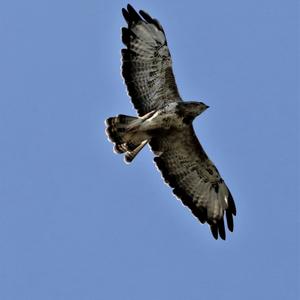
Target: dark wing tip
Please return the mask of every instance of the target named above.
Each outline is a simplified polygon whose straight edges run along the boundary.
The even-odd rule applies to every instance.
[[[219,234],[221,238],[221,239],[226,240],[226,233],[225,231],[224,220],[222,216],[222,220],[221,218],[218,222],[218,228]]]
[[[146,12],[142,10],[139,11],[140,14],[145,20],[146,21],[150,23],[154,22],[153,21],[152,17]]]
[[[214,224],[210,225],[211,232],[213,236],[217,241],[218,237],[218,226],[217,224]]]
[[[128,11],[124,8],[122,8],[122,12],[123,16],[127,23],[131,22],[130,21],[130,17]]]
[[[127,6],[127,10],[129,19],[129,23],[130,21],[134,22],[137,22],[142,20],[142,18],[140,16],[133,7],[129,4]]]
[[[128,3],[127,6],[128,12],[130,10],[134,10],[134,9],[132,5]]]
[[[228,208],[235,217],[236,215],[236,208],[235,203],[232,196],[231,192],[228,189]]]
[[[234,225],[232,212],[231,212],[227,210],[226,211],[227,226],[229,230],[229,231],[233,232],[234,228]]]

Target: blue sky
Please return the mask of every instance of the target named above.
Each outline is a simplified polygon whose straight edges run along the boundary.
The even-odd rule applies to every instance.
[[[213,239],[207,226],[199,223],[172,195],[153,165],[151,152],[145,148],[130,166],[124,164],[121,156],[115,155],[104,133],[104,118],[121,113],[135,115],[120,76],[120,27],[124,25],[120,9],[128,3],[123,1],[69,0],[13,0],[0,2],[0,146],[0,300],[27,299],[79,299],[165,299],[232,299],[296,299],[299,294],[299,195],[299,71],[299,33],[297,29],[297,1],[262,0],[258,1],[131,1],[132,6],[147,11],[160,20],[165,29],[174,63],[174,71],[182,97],[187,100],[201,100],[211,106],[194,124],[201,143],[225,179],[235,199],[238,211],[235,221],[235,232],[225,241]]]

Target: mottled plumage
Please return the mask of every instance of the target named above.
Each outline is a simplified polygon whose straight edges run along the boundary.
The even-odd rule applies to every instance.
[[[224,214],[226,214],[227,226],[229,230],[233,232],[233,216],[237,214],[234,201],[230,192],[215,166],[207,156],[195,134],[192,123],[195,118],[208,108],[203,102],[183,102],[178,92],[172,69],[172,62],[164,31],[159,22],[151,17],[145,11],[136,12],[131,5],[121,11],[129,27],[122,29],[122,40],[127,49],[122,49],[122,74],[132,101],[138,113],[139,117],[120,115],[106,120],[107,127],[106,132],[109,138],[115,145],[114,150],[118,153],[124,153],[126,162],[130,163],[144,146],[149,143],[155,156],[154,160],[166,183],[173,189],[173,193],[188,207],[201,223],[208,223],[215,238],[226,238],[224,222]]]
[[[140,11],[141,16],[143,16],[144,20],[140,17],[130,5],[128,5],[128,10],[122,9],[124,17],[128,24],[128,28],[122,28],[122,40],[128,49],[122,49],[122,74],[128,89],[128,93],[131,98],[133,103],[139,114],[141,116],[153,110],[163,107],[167,102],[182,101],[177,88],[172,68],[172,62],[165,35],[162,27],[157,20],[151,18],[146,12]]]

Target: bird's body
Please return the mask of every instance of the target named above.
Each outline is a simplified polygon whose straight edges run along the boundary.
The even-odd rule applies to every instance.
[[[183,202],[202,223],[208,223],[215,238],[225,239],[224,212],[226,216],[228,229],[233,232],[233,217],[236,213],[235,205],[230,192],[220,175],[217,169],[208,157],[197,139],[192,124],[193,120],[199,115],[206,110],[208,106],[201,102],[192,101],[188,102],[183,102],[178,92],[172,69],[172,62],[164,31],[160,23],[141,10],[140,15],[128,4],[127,10],[123,9],[123,15],[128,24],[128,28],[122,28],[122,39],[127,48],[122,50],[122,74],[132,101],[140,116],[136,117],[121,115],[106,119],[107,127],[106,131],[110,140],[115,144],[115,152],[124,153],[126,162],[131,162],[146,144],[149,144],[155,156],[154,160],[165,181],[173,189],[173,193]]]
[[[165,106],[149,113],[140,118],[141,124],[139,130],[147,132],[151,135],[151,131],[159,131],[167,133],[165,134],[170,134],[168,131],[184,130],[191,125],[192,120],[194,117],[189,112],[196,112],[195,108],[199,108],[200,112],[204,111],[208,107],[200,102],[168,102]]]

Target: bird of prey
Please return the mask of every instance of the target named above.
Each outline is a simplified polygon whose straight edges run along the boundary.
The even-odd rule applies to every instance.
[[[207,156],[195,134],[192,123],[195,118],[206,110],[208,106],[202,102],[190,101],[183,101],[178,91],[172,69],[172,62],[164,30],[158,21],[142,10],[137,13],[133,7],[128,4],[127,9],[123,8],[122,12],[128,26],[122,28],[122,38],[125,48],[121,50],[122,60],[122,74],[131,100],[138,113],[137,117],[124,115],[108,118],[106,122],[106,132],[110,141],[114,143],[114,152],[124,154],[125,162],[130,163],[145,145],[149,144],[155,156],[154,161],[166,183],[172,188],[173,192],[201,223],[208,223],[214,238],[218,239],[219,235],[224,241],[226,237],[224,221],[225,214],[229,231],[233,232],[233,218],[236,214],[236,207],[232,196],[229,190],[212,161]]]

